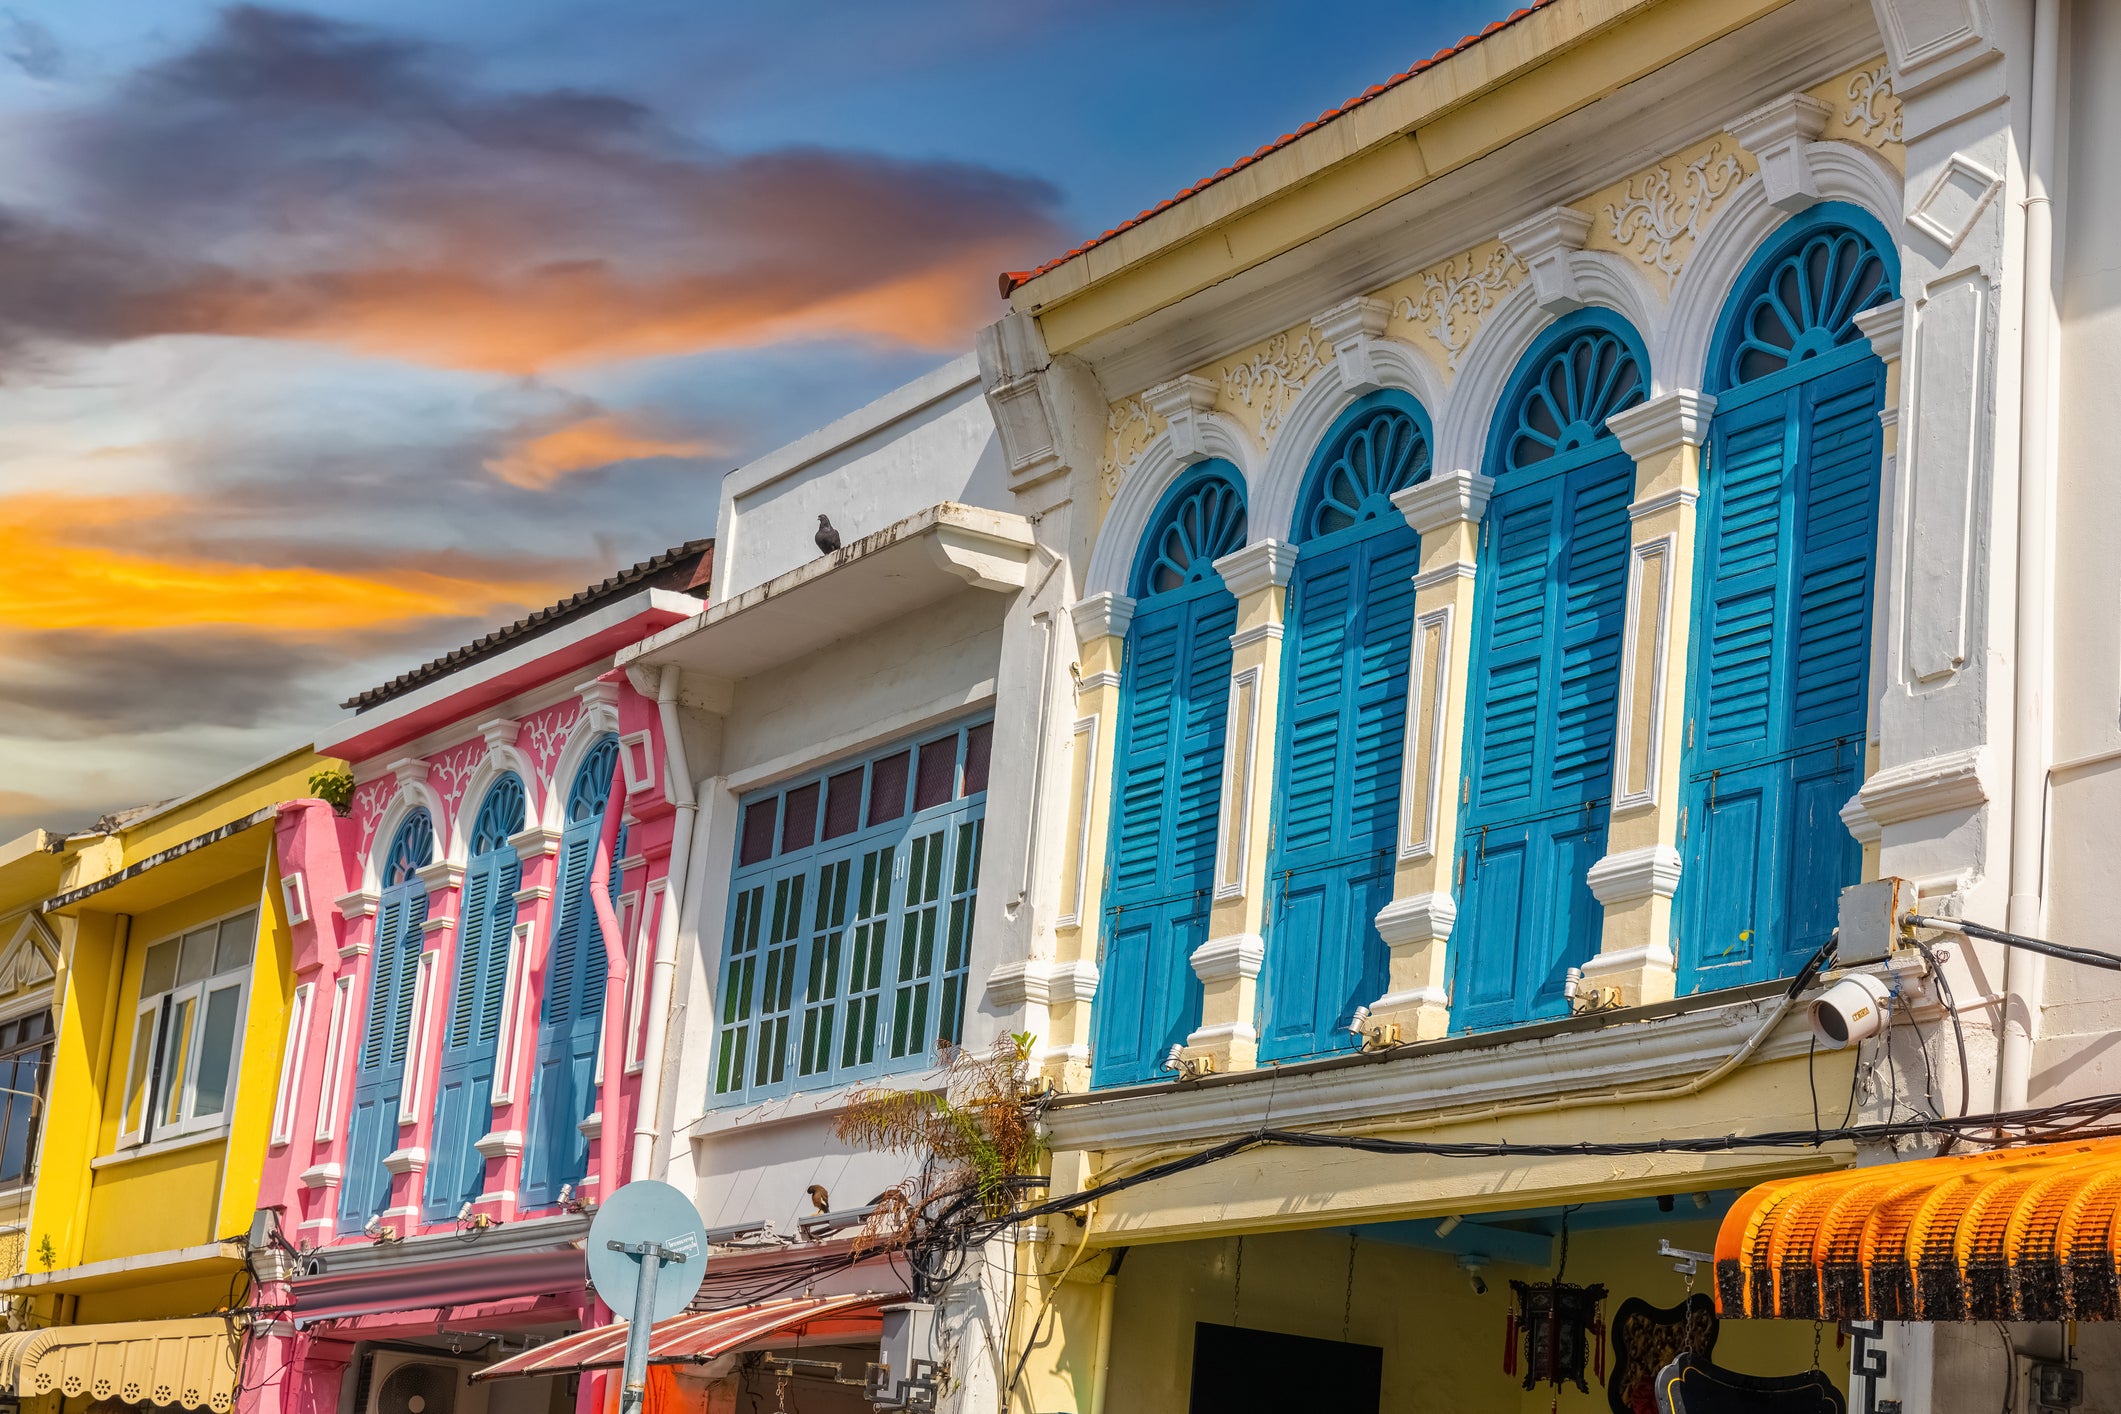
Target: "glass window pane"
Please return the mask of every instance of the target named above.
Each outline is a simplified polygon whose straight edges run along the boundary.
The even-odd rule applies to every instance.
[[[952,798],[956,779],[958,735],[954,732],[946,736],[920,744],[915,791],[914,810],[923,810],[945,803]]]
[[[778,797],[752,802],[745,808],[738,862],[742,867],[761,862],[771,857],[777,817]]]
[[[222,922],[219,926],[214,971],[216,975],[247,967],[251,959],[256,920],[255,913],[246,913]]]
[[[989,722],[972,727],[967,731],[964,770],[960,794],[968,797],[987,790],[993,729],[993,723]]]
[[[907,785],[909,777],[910,753],[902,751],[876,761],[872,769],[868,822],[871,826],[900,818],[905,813]]]
[[[25,1177],[28,1163],[33,1101],[19,1094],[0,1095],[0,1144],[0,1183],[17,1184]],[[12,1067],[12,1076],[5,1069],[0,1071],[12,1088],[28,1089],[30,1065]]]
[[[157,1125],[175,1126],[181,1119],[184,1086],[191,1072],[194,1042],[193,1033],[198,998],[194,995],[175,1000],[168,1009],[168,1023],[163,1032],[157,1088]]]
[[[780,850],[785,853],[809,848],[815,844],[820,786],[813,782],[787,792],[786,796]]]
[[[864,769],[857,767],[834,775],[828,779],[823,838],[830,841],[852,833],[859,827]]]
[[[208,927],[187,935],[183,939],[177,979],[179,987],[203,980],[212,973],[216,932]]]
[[[225,1108],[242,991],[240,984],[219,988],[208,995],[196,1062],[198,1073],[192,1117],[199,1118],[221,1114]]]
[[[148,949],[144,963],[141,993],[143,999],[171,989],[176,983],[178,957],[181,945],[179,940],[171,939],[156,944]]]
[[[154,1030],[158,1010],[149,1007],[138,1014],[131,1056],[122,1127],[125,1132],[134,1132],[140,1128],[147,1103],[147,1091],[153,1057]]]

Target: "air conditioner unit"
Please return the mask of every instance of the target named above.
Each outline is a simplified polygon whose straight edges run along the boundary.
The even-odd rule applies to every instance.
[[[486,1414],[488,1387],[469,1384],[468,1375],[480,1365],[476,1362],[454,1359],[442,1354],[428,1355],[392,1350],[371,1350],[366,1357],[368,1364],[362,1375],[365,1395],[355,1414]]]

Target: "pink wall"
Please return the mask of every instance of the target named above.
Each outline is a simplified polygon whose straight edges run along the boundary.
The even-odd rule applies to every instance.
[[[399,819],[418,803],[428,806],[436,827],[436,865],[430,869],[427,950],[408,1071],[399,1149],[429,1151],[446,1004],[452,985],[466,835],[487,784],[503,770],[515,770],[525,782],[531,826],[517,839],[522,866],[511,989],[497,1065],[491,1134],[514,1137],[498,1157],[489,1158],[480,1211],[504,1222],[516,1219],[546,958],[556,906],[557,851],[573,769],[592,742],[615,730],[622,740],[618,784],[629,835],[617,913],[628,963],[622,984],[607,993],[606,1008],[622,1007],[623,1055],[604,1055],[603,1123],[617,1126],[615,1144],[592,1143],[584,1197],[608,1192],[599,1154],[616,1155],[612,1188],[626,1180],[654,931],[664,896],[674,811],[664,789],[663,746],[657,707],[615,671],[520,720],[469,720],[441,730],[447,744],[411,759],[392,741],[352,764],[360,782],[347,818],[312,800],[283,806],[277,829],[283,873],[303,875],[310,917],[292,928],[298,1003],[302,1056],[289,1123],[268,1153],[259,1203],[280,1210],[283,1230],[298,1246],[322,1247],[371,1239],[337,1233],[338,1185],[373,956],[377,875]],[[387,1221],[404,1237],[454,1229],[456,1223],[422,1224],[418,1213],[424,1165],[394,1177]],[[607,1112],[615,1080],[618,1115]]]

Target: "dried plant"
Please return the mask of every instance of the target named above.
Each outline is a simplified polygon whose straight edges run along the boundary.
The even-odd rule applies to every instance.
[[[1028,1032],[999,1036],[985,1053],[944,1045],[937,1049],[947,1078],[941,1091],[857,1087],[835,1123],[834,1134],[843,1142],[874,1151],[904,1153],[919,1158],[917,1171],[881,1196],[858,1238],[858,1246],[881,1246],[915,1239],[925,1227],[967,1207],[990,1219],[1008,1212],[1015,1178],[1035,1170],[1045,1157],[1036,1122],[1026,1103],[1033,1037]]]

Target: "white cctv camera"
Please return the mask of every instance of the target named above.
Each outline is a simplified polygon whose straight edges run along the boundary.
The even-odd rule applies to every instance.
[[[1837,1050],[1879,1034],[1884,1029],[1891,992],[1886,983],[1868,973],[1851,973],[1835,983],[1810,1003],[1809,1018],[1815,1036],[1822,1046]]]

